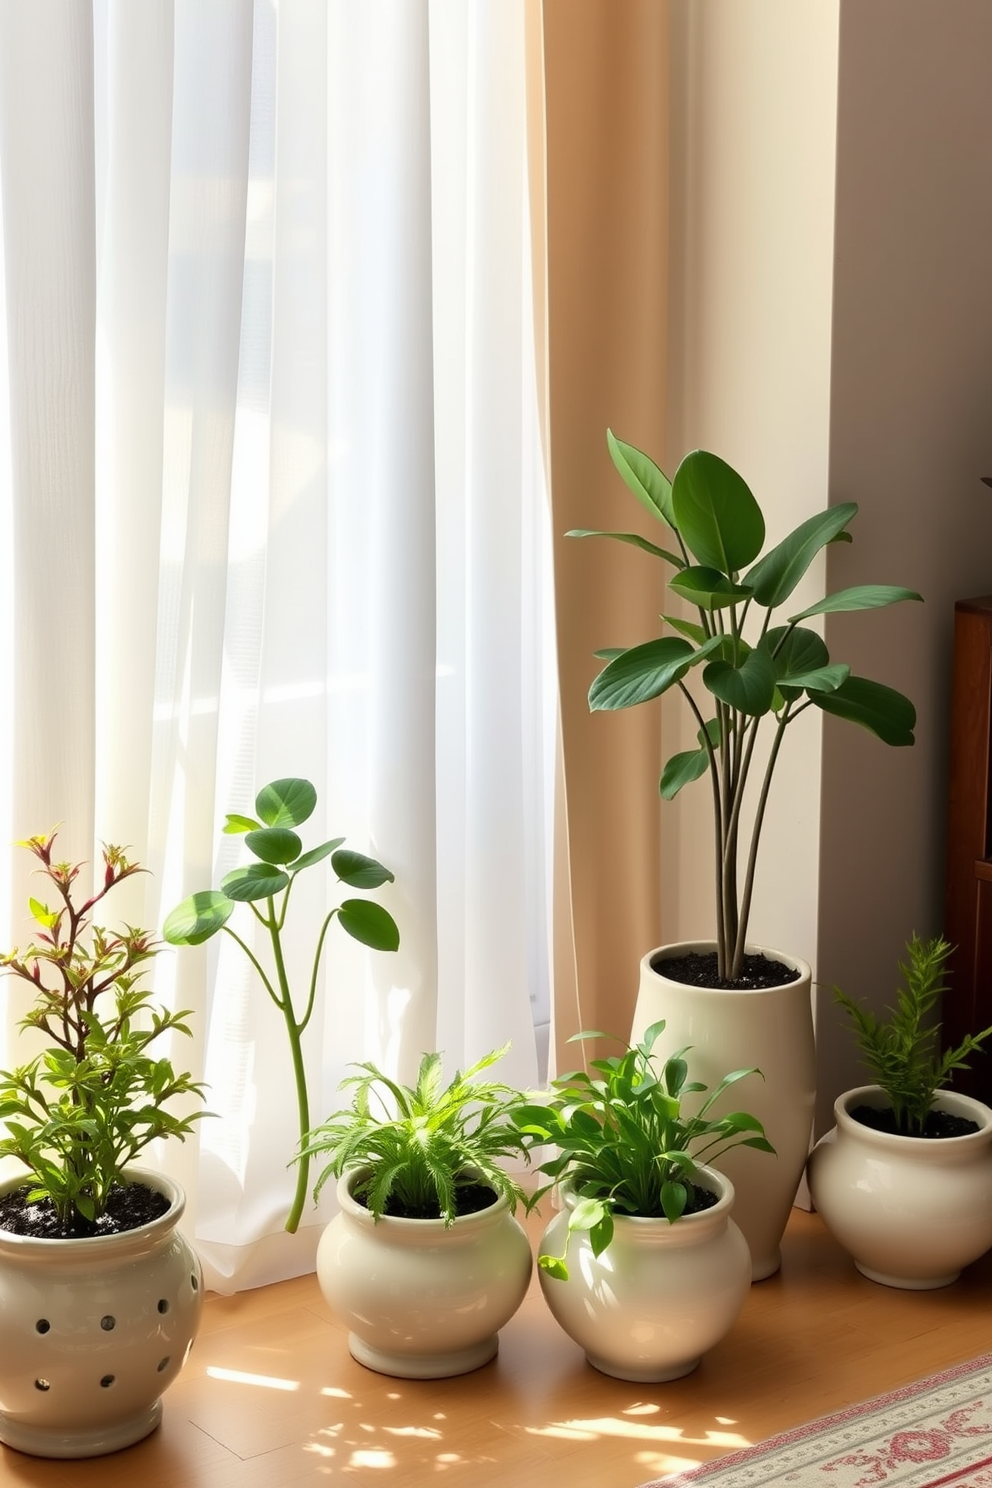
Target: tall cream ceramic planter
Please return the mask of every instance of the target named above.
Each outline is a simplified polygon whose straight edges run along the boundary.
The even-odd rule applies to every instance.
[[[353,1172],[340,1179],[336,1190],[341,1212],[328,1225],[317,1248],[317,1275],[323,1294],[340,1321],[349,1329],[349,1350],[360,1363],[378,1372],[404,1378],[441,1378],[468,1372],[490,1361],[498,1350],[498,1330],[512,1317],[525,1296],[533,1265],[528,1238],[503,1198],[479,1213],[462,1216],[446,1227],[442,1220],[384,1217],[375,1223],[368,1210],[351,1196],[360,1172]]]
[[[872,1280],[902,1289],[923,1290],[945,1286],[956,1280],[962,1267],[975,1260],[992,1246],[992,1110],[979,1101],[947,1091],[937,1092],[935,1107],[977,1122],[978,1131],[957,1137],[928,1139],[878,1132],[854,1119],[850,1113],[860,1105],[882,1107],[891,1104],[878,1086],[863,1086],[844,1093],[835,1103],[835,1127],[818,1142],[809,1160],[809,1181],[812,1198],[828,1230],[852,1256],[859,1271]]]
[[[563,1281],[539,1271],[543,1294],[557,1323],[584,1350],[589,1363],[606,1374],[631,1381],[660,1382],[676,1379],[694,1370],[703,1354],[723,1338],[738,1316],[750,1287],[751,1269],[747,1244],[731,1218],[734,1196],[730,1182],[714,1169],[700,1168],[701,1184],[718,1194],[717,1205],[669,1224],[668,1219],[616,1216],[614,1238],[599,1258],[594,1255],[587,1232],[567,1234],[569,1212],[577,1200],[569,1182],[562,1184],[563,1209],[552,1219],[542,1238],[540,1253],[563,1254],[567,1238],[568,1279]]]
[[[758,1067],[763,1075],[732,1086],[714,1109],[715,1114],[740,1108],[757,1116],[777,1154],[773,1156],[738,1146],[715,1163],[732,1181],[736,1197],[733,1217],[746,1238],[751,1253],[753,1277],[757,1282],[775,1273],[781,1264],[780,1243],[810,1149],[816,1081],[810,967],[804,962],[768,948],[751,946],[747,948],[800,971],[794,982],[768,990],[729,991],[694,987],[670,979],[662,973],[665,959],[715,949],[711,942],[682,942],[656,949],[642,959],[632,1038],[634,1042],[656,1021],[663,1018],[667,1025],[655,1048],[660,1062],[687,1045],[691,1077],[712,1089],[730,1071],[744,1067]]]
[[[66,1240],[31,1239],[0,1230],[0,1441],[25,1453],[51,1458],[83,1458],[115,1451],[148,1436],[162,1418],[161,1394],[183,1367],[197,1330],[203,1303],[202,1271],[194,1250],[177,1228],[186,1203],[181,1188],[160,1174],[134,1169],[128,1175],[168,1195],[170,1208],[162,1217],[136,1229],[114,1235]],[[23,1186],[23,1177],[0,1184],[0,1193]]]

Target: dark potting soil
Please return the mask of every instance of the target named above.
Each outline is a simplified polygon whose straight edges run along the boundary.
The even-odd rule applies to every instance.
[[[455,1189],[455,1210],[458,1217],[479,1212],[492,1206],[497,1197],[493,1189],[483,1184],[466,1184]],[[384,1213],[393,1217],[419,1219],[438,1219],[442,1217],[437,1202],[420,1206],[406,1206],[392,1194],[384,1206]],[[366,1198],[361,1192],[356,1191],[352,1194],[356,1202],[367,1208]]]
[[[940,1110],[932,1110],[927,1114],[922,1135],[923,1139],[939,1140],[967,1135],[979,1130],[978,1122]],[[895,1135],[906,1135],[898,1130],[894,1111],[891,1107],[883,1108],[861,1105],[848,1112],[853,1119],[874,1130]]]
[[[687,1183],[688,1197],[684,1215],[688,1215],[706,1210],[718,1203],[718,1195],[707,1189],[692,1183]]]
[[[30,1204],[26,1198],[31,1189],[27,1184],[0,1197],[0,1228],[17,1235],[43,1239],[72,1239],[115,1234],[135,1229],[157,1218],[169,1209],[171,1203],[165,1194],[139,1183],[115,1186],[110,1190],[105,1214],[93,1224],[76,1215],[75,1227],[60,1225],[53,1205],[47,1198]]]
[[[714,952],[694,952],[673,958],[658,956],[651,961],[652,970],[682,984],[719,990],[754,990],[778,987],[799,979],[799,971],[779,961],[757,954],[745,954],[742,975],[735,979],[721,978],[718,974],[718,953]]]

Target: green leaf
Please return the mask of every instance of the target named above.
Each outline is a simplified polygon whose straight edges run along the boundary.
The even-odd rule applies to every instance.
[[[296,827],[309,818],[316,806],[317,794],[311,782],[305,779],[287,778],[272,782],[261,789],[256,798],[256,810],[267,827]]]
[[[252,818],[237,814],[228,814],[223,829],[224,834],[235,835],[259,829],[261,824]]]
[[[805,521],[761,558],[747,574],[746,581],[753,589],[758,603],[770,609],[782,604],[794,590],[818,552],[837,537],[858,512],[856,503],[842,503]]]
[[[791,687],[811,693],[834,691],[844,683],[850,675],[850,668],[847,664],[835,663],[805,673],[801,673],[789,679]]]
[[[914,732],[917,711],[911,701],[901,693],[882,684],[852,674],[836,691],[825,693],[811,693],[811,700],[824,711],[862,726],[891,746],[907,746],[915,743]]]
[[[659,696],[680,680],[692,666],[708,653],[705,647],[696,649],[689,642],[677,637],[663,637],[626,650],[608,664],[593,682],[589,694],[590,710],[619,710]]]
[[[759,554],[764,540],[765,526],[761,510],[743,478],[721,458],[707,451],[698,450],[686,455],[679,466],[672,487],[672,502],[676,526],[688,548],[703,566],[719,570],[729,578],[750,564]]]
[[[799,626],[780,626],[768,630],[765,640],[777,670],[779,680],[788,682],[792,675],[816,669],[829,663],[829,653],[821,636],[814,631]]]
[[[607,445],[615,466],[630,490],[651,515],[664,521],[671,527],[677,530],[672,503],[672,484],[648,456],[634,447],[619,440],[608,429],[607,434]]]
[[[258,858],[269,864],[291,864],[298,858],[302,849],[302,843],[298,835],[287,828],[277,827],[268,827],[249,832],[245,839],[247,847]]]
[[[708,611],[725,608],[750,599],[752,589],[735,584],[716,568],[691,567],[685,569],[670,581],[669,588],[692,604]]]
[[[374,889],[385,883],[394,881],[394,874],[377,861],[353,850],[343,849],[332,854],[332,867],[341,881],[354,888]]]
[[[885,607],[895,603],[911,600],[922,601],[922,596],[915,591],[898,586],[880,585],[860,585],[837,591],[789,619],[797,621],[821,614],[866,610]]]
[[[45,905],[33,897],[29,897],[29,908],[34,919],[46,929],[53,929],[59,917],[59,911],[52,911]]]
[[[663,799],[672,800],[683,787],[702,777],[707,771],[709,764],[709,757],[705,750],[701,748],[696,750],[681,752],[671,757],[664,766],[659,784],[659,790]]]
[[[381,906],[371,901],[360,899],[350,899],[342,902],[338,912],[339,922],[348,934],[370,948],[382,951],[397,951],[400,939],[398,928],[392,916]]]
[[[289,885],[289,877],[276,866],[261,862],[240,867],[223,877],[220,887],[229,898],[238,902],[251,902],[272,896]]]
[[[556,1279],[567,1281],[569,1276],[567,1265],[565,1259],[544,1254],[538,1256],[538,1265],[540,1269],[550,1276]]]
[[[776,668],[763,642],[754,648],[739,667],[734,667],[722,660],[713,661],[706,666],[703,673],[704,686],[716,697],[734,709],[749,716],[760,717],[770,711],[776,688]]]
[[[635,546],[648,553],[666,561],[681,570],[685,565],[682,558],[652,543],[638,534],[586,529],[571,529],[566,532],[564,536],[574,538],[597,537],[609,538]]]
[[[344,843],[344,837],[339,837],[328,841],[302,855],[293,863],[294,875],[299,872],[323,860]]]
[[[697,645],[703,645],[707,638],[706,632],[701,625],[678,617],[664,615],[660,617],[675,631]]]
[[[163,925],[163,937],[169,943],[175,945],[198,945],[209,939],[223,927],[233,911],[235,902],[219,890],[208,890],[195,893],[170,912]]]

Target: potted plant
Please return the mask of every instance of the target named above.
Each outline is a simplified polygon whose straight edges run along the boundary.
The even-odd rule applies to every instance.
[[[394,875],[378,861],[343,846],[344,838],[331,839],[306,851],[295,829],[309,819],[316,807],[317,793],[311,781],[284,777],[261,788],[255,800],[256,817],[228,813],[223,832],[242,835],[254,860],[224,875],[220,888],[195,892],[167,916],[162,933],[171,945],[197,946],[222,931],[242,949],[284,1021],[291,1053],[295,1081],[300,1149],[305,1148],[311,1118],[302,1038],[313,1012],[326,935],[334,919],[351,937],[375,950],[396,951],[399,945],[399,931],[391,914],[380,904],[364,898],[348,898],[327,911],[318,931],[306,995],[294,994],[290,986],[282,938],[293,885],[299,874],[328,859],[341,884],[370,891],[394,880]],[[247,941],[228,923],[238,904],[246,904],[270,940],[272,969],[267,972]],[[296,1188],[284,1229],[296,1233],[309,1189],[309,1159],[305,1154],[298,1163]]]
[[[441,1057],[437,1052],[423,1055],[415,1087],[401,1085],[370,1063],[359,1064],[341,1087],[353,1087],[352,1104],[313,1130],[301,1157],[326,1159],[315,1193],[334,1176],[341,1211],[326,1228],[317,1252],[317,1275],[325,1298],[348,1329],[350,1352],[359,1362],[382,1373],[409,1378],[439,1378],[467,1372],[487,1363],[498,1350],[498,1330],[513,1315],[525,1295],[532,1268],[529,1240],[513,1214],[517,1203],[530,1204],[519,1182],[502,1166],[507,1159],[526,1158],[531,1142],[511,1119],[521,1100],[510,1087],[481,1077],[506,1051],[492,1051],[445,1085]]]
[[[992,1110],[978,1100],[944,1089],[955,1069],[967,1068],[968,1056],[992,1034],[992,1027],[967,1037],[956,1048],[940,1051],[940,1024],[931,1016],[946,988],[947,964],[952,948],[941,936],[924,941],[914,935],[908,944],[895,1006],[882,1018],[838,988],[833,994],[852,1020],[865,1064],[876,1083],[845,1091],[834,1104],[836,1126],[817,1144],[808,1162],[810,1192],[826,1226],[868,1278],[895,1287],[924,1290],[947,1285],[992,1245]]]
[[[809,966],[793,956],[748,945],[747,933],[759,846],[771,784],[787,730],[810,706],[861,725],[892,746],[912,745],[916,713],[910,700],[888,686],[851,674],[849,666],[832,660],[821,636],[805,622],[839,611],[869,610],[921,597],[907,588],[872,584],[845,588],[789,613],[788,602],[816,555],[830,542],[847,541],[857,505],[844,502],[808,519],[762,555],[766,520],[744,479],[719,456],[699,449],[685,456],[671,482],[648,456],[608,434],[608,446],[616,468],[639,503],[667,529],[674,550],[629,533],[575,530],[571,537],[606,537],[636,545],[675,570],[667,587],[695,616],[663,616],[670,633],[632,647],[598,652],[607,662],[589,690],[591,710],[620,710],[679,690],[697,726],[697,746],[672,756],[661,771],[660,793],[667,800],[696,779],[708,778],[712,795],[715,848],[715,941],[656,948],[642,960],[633,1036],[664,1016],[670,1049],[691,1041],[707,1085],[734,1062],[756,1063],[766,1076],[757,1111],[778,1154],[776,1162],[758,1165],[746,1151],[728,1161],[738,1192],[737,1218],[751,1246],[755,1280],[770,1275],[779,1265],[779,1243],[808,1151],[815,1086]],[[755,788],[753,817],[744,825],[752,771]],[[770,738],[766,754],[756,747],[763,732]]]
[[[128,926],[114,932],[94,922],[94,913],[116,886],[139,870],[119,846],[104,845],[102,881],[91,895],[78,892],[84,865],[56,860],[54,832],[22,843],[38,860],[52,903],[29,899],[38,939],[0,957],[5,972],[30,986],[35,1000],[19,1026],[44,1038],[46,1046],[21,1066],[0,1072],[0,1156],[17,1158],[29,1174],[0,1182],[0,1442],[40,1456],[85,1457],[116,1450],[146,1436],[161,1419],[161,1393],[181,1369],[194,1337],[202,1306],[202,1275],[195,1252],[177,1228],[186,1201],[179,1186],[162,1175],[133,1166],[140,1153],[159,1137],[185,1139],[203,1112],[177,1113],[202,1095],[202,1086],[151,1049],[166,1033],[188,1034],[187,1012],[154,1005],[143,975],[158,946],[146,931]]]
[[[739,1069],[723,1076],[708,1095],[700,1082],[690,1081],[685,1049],[658,1064],[653,1051],[665,1027],[662,1020],[622,1054],[592,1061],[593,1076],[581,1070],[555,1079],[547,1103],[523,1104],[514,1119],[533,1142],[553,1144],[557,1152],[538,1170],[562,1185],[563,1209],[548,1225],[538,1250],[541,1287],[554,1317],[597,1369],[625,1380],[660,1381],[677,1378],[695,1368],[703,1353],[722,1338],[736,1319],[752,1279],[748,1246],[731,1218],[734,1195],[731,1182],[708,1163],[740,1144],[763,1153],[774,1152],[755,1116],[739,1111],[714,1112],[729,1087],[758,1071]],[[695,1110],[688,1110],[685,1097],[703,1097]],[[574,1036],[579,1039],[607,1037],[590,1031]]]

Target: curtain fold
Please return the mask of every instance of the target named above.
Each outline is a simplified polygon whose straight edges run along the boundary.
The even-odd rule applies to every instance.
[[[116,912],[154,928],[187,892],[213,885],[239,861],[239,839],[220,836],[225,812],[252,812],[256,788],[279,775],[308,775],[320,799],[304,845],[335,835],[381,858],[397,876],[382,894],[401,926],[399,955],[372,955],[331,928],[315,1017],[305,1037],[314,1121],[341,1104],[337,1087],[350,1062],[371,1057],[408,1080],[425,1049],[442,1048],[450,1071],[511,1040],[502,1078],[537,1084],[541,1022],[548,1022],[551,794],[555,699],[549,522],[538,409],[528,163],[527,25],[528,0],[295,0],[280,6],[236,0],[96,0],[92,7],[44,0],[0,10],[0,128],[11,450],[0,513],[17,531],[13,634],[18,678],[13,773],[0,763],[0,811],[20,837],[64,819],[74,855],[92,857],[95,837],[126,842],[151,874],[129,882]],[[170,1057],[208,1082],[210,1112],[195,1141],[153,1156],[187,1188],[188,1220],[212,1286],[227,1291],[307,1270],[334,1199],[329,1190],[295,1237],[281,1231],[294,1182],[295,1098],[281,1022],[236,946],[225,938],[156,960],[156,995],[192,1011],[195,1041],[175,1040]],[[286,926],[291,985],[307,982],[320,920],[341,895],[323,866],[299,877]],[[19,1009],[10,1001],[0,1063],[12,1062]],[[14,885],[9,919],[23,936],[23,882]],[[58,689],[44,663],[62,645]]]
[[[543,0],[547,124],[550,467],[555,553],[555,587],[563,751],[561,856],[569,887],[560,884],[555,953],[555,1041],[559,1066],[574,1068],[577,1055],[563,1044],[581,1026],[628,1037],[641,956],[658,943],[660,912],[660,725],[657,708],[590,717],[585,697],[598,666],[592,654],[598,647],[630,645],[659,634],[663,588],[656,564],[626,545],[564,539],[568,528],[640,530],[639,513],[607,456],[606,428],[665,462],[667,250],[667,82],[668,6],[661,0]]]

